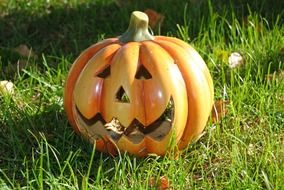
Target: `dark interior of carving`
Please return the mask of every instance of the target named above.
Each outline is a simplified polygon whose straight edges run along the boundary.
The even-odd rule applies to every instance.
[[[141,64],[137,70],[135,77],[137,79],[151,79],[152,77],[152,76],[148,70]]]
[[[104,69],[104,70],[97,74],[98,77],[103,78],[107,78],[110,74],[110,66],[109,66]]]
[[[128,127],[122,126],[118,119],[114,118],[109,122],[108,123],[105,121],[100,113],[98,113],[93,117],[90,119],[85,118],[80,112],[77,107],[76,109],[78,113],[78,114],[86,124],[88,126],[94,126],[95,123],[100,122],[104,125],[100,126],[104,128],[107,131],[114,141],[118,141],[121,137],[123,135],[127,136],[133,143],[139,143],[146,136],[144,135],[148,135],[158,140],[159,140],[166,136],[170,130],[172,126],[172,123],[174,115],[174,103],[172,98],[171,98],[166,109],[162,115],[154,122],[151,124],[147,126],[145,126],[140,122],[136,119],[134,119]]]
[[[126,136],[136,129],[140,131],[144,134],[146,135],[150,133],[160,126],[163,121],[162,118],[158,118],[156,121],[146,127],[140,122],[136,119],[134,119],[132,123],[128,126],[124,132],[124,133]]]
[[[96,115],[89,119],[88,119],[81,113],[77,107],[76,106],[76,110],[79,115],[85,123],[89,126],[93,125],[94,124],[99,121],[101,121],[101,123],[105,124],[106,122],[103,118],[101,114],[102,113],[97,113]]]
[[[130,101],[128,96],[125,91],[123,87],[121,86],[117,92],[116,95],[116,101],[123,103],[129,103]]]

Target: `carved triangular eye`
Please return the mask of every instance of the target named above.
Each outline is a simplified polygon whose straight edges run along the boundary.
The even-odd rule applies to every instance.
[[[125,91],[122,86],[121,86],[117,92],[116,95],[116,101],[124,103],[130,103],[129,97],[127,95]]]
[[[152,77],[152,76],[148,70],[142,65],[141,64],[137,70],[135,77],[137,79],[143,80],[144,78],[144,80],[147,79],[151,79]]]
[[[104,69],[104,70],[97,74],[98,77],[103,78],[107,78],[110,74],[110,66],[109,66]]]

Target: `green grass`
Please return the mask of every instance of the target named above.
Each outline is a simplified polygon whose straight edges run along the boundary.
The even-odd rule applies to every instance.
[[[157,180],[162,176],[167,176],[171,189],[284,189],[284,80],[283,76],[284,62],[284,49],[283,3],[266,0],[252,1],[237,0],[233,1],[202,1],[196,4],[185,1],[139,1],[119,8],[113,1],[102,0],[66,1],[46,1],[42,0],[30,1],[0,1],[0,80],[11,80],[15,85],[15,94],[0,96],[0,189],[157,189],[148,185],[152,178]],[[85,48],[101,39],[119,35],[127,28],[129,16],[132,10],[143,10],[147,8],[153,8],[166,16],[162,27],[153,30],[163,35],[176,36],[192,44],[200,53],[206,62],[214,78],[215,98],[229,100],[226,117],[219,123],[213,124],[210,120],[201,139],[184,150],[178,160],[172,160],[170,156],[162,157],[151,156],[141,159],[124,154],[114,158],[94,151],[93,147],[74,133],[68,123],[62,106],[63,87],[68,70],[76,57]],[[240,52],[246,61],[241,68],[229,69],[227,62],[228,55],[235,51]],[[36,58],[24,58],[11,50],[21,44],[26,44],[39,56]],[[25,69],[18,69],[16,63],[18,59],[26,60]],[[267,74],[271,79],[267,80]]]

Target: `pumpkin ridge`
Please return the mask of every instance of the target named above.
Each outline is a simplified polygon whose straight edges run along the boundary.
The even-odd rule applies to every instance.
[[[80,111],[85,117],[90,118],[102,110],[101,107],[102,91],[104,87],[105,79],[97,76],[96,75],[98,70],[100,71],[104,68],[111,64],[111,61],[117,52],[120,48],[120,44],[112,44],[103,48],[94,55],[90,59],[85,65],[77,79],[77,80],[74,86],[74,93],[73,98],[77,106]]]
[[[141,50],[139,59],[146,69],[150,71],[153,77],[151,80],[144,80],[143,93],[145,94],[144,98],[145,116],[145,125],[147,126],[159,118],[166,108],[171,96],[171,92],[169,83],[167,81],[167,76],[171,73],[166,70],[171,63],[166,56],[171,59],[172,58],[168,55],[159,54],[161,55],[158,59],[155,52],[161,52],[161,50],[157,49],[158,47],[154,41],[146,41],[141,43]],[[163,72],[166,71],[166,73]]]
[[[195,65],[200,68],[200,69],[206,76],[207,81],[212,95],[211,98],[212,101],[214,101],[214,91],[212,78],[206,64],[202,58],[198,53],[192,46],[181,40],[177,38],[171,37],[160,36],[156,36],[156,40],[157,42],[162,41],[167,41],[167,42],[175,44],[182,48],[188,52],[189,56],[193,58],[195,61],[193,62],[197,63],[199,63]],[[194,57],[197,56],[198,58]],[[193,55],[194,54],[196,55]],[[198,59],[200,60],[197,60]]]
[[[210,73],[204,61],[202,60],[202,69],[200,64],[196,64],[201,62],[197,60],[196,59],[189,51],[190,50],[185,49],[184,46],[180,45],[178,42],[174,42],[168,39],[173,39],[181,41],[181,42],[190,47],[190,49],[192,49],[197,53],[190,45],[176,38],[168,37],[163,37],[158,36],[157,40],[153,42],[156,43],[162,48],[170,54],[171,54],[168,50],[161,45],[159,41],[161,41],[165,43],[174,44],[183,49],[187,54],[190,57],[194,60],[193,62],[206,77],[207,84],[210,90],[210,95],[211,103],[213,106],[214,98],[214,92],[213,81],[211,77]],[[174,63],[176,64],[176,60]],[[203,59],[201,57],[199,58]]]
[[[165,93],[167,101],[166,100],[167,104],[172,96],[175,103],[175,110],[176,116],[173,122],[173,126],[177,125],[179,127],[175,127],[176,138],[179,140],[185,127],[185,122],[183,118],[187,118],[188,113],[187,108],[188,107],[186,95],[186,88],[184,79],[183,79],[181,71],[178,69],[177,64],[174,63],[174,59],[167,50],[162,47],[154,41],[144,41],[146,42],[141,42],[146,50],[142,53],[149,64],[153,66],[152,71],[158,69],[156,74],[152,74],[159,76],[159,80],[162,81],[163,88]],[[153,60],[147,60],[147,59],[151,58],[152,56]],[[166,105],[165,107],[163,110],[166,110]],[[150,54],[145,54],[147,52]],[[163,105],[164,108],[164,104]]]
[[[144,116],[143,121],[144,121],[143,123],[147,121],[146,109],[145,102],[145,82],[146,81],[142,80],[142,86],[141,91],[142,89],[141,97],[142,95],[141,99],[143,107],[143,114]],[[143,64],[141,56],[141,47],[140,45],[139,52],[139,56],[138,60],[137,69],[140,69],[138,68],[140,65],[144,65],[142,66],[147,67]]]
[[[63,102],[65,111],[69,121],[76,133],[80,134],[80,130],[76,124],[75,119],[73,113],[73,91],[77,80],[79,76],[82,69],[87,63],[89,59],[92,55],[97,53],[102,48],[107,46],[111,44],[114,44],[118,42],[118,38],[110,38],[91,46],[82,52],[79,56],[74,62],[70,70],[66,79],[66,82],[64,86],[64,100]]]
[[[211,98],[211,93],[206,77],[198,74],[200,72],[194,72],[197,68],[197,71],[201,71],[199,67],[196,67],[194,63],[191,60],[185,49],[184,49],[173,43],[166,41],[161,41],[157,43],[169,52],[176,60],[178,64],[177,64],[182,73],[183,77],[186,82],[187,93],[189,100],[188,105],[190,110],[191,109],[193,110],[189,112],[187,123],[187,126],[184,131],[183,135],[178,144],[181,150],[186,145],[202,131],[206,125],[207,120],[212,108],[213,102]],[[190,90],[194,87],[191,85],[195,85],[195,91],[194,93]],[[200,83],[199,85],[196,81],[197,78]],[[202,86],[203,83],[207,84],[204,86]],[[192,77],[196,80],[191,80]],[[188,66],[185,66],[186,62]],[[209,98],[206,97],[209,96]]]

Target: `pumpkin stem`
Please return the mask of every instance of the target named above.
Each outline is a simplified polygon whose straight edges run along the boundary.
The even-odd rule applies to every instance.
[[[149,19],[148,17],[145,13],[138,11],[133,11],[131,15],[129,26],[126,32],[122,34],[119,38],[119,41],[123,43],[131,42],[132,41],[139,42],[148,40],[152,40],[155,38],[149,33],[148,26]]]

